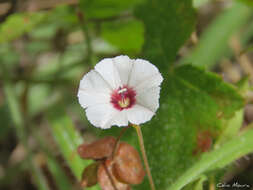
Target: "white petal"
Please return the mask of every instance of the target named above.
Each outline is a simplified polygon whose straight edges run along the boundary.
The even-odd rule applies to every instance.
[[[118,56],[114,58],[113,59],[114,64],[117,69],[120,76],[121,81],[123,85],[126,85],[128,83],[129,75],[131,71],[133,63],[133,59],[132,61],[128,56],[126,56],[120,55],[122,56]]]
[[[137,92],[142,90],[145,89],[151,88],[160,85],[163,79],[159,71],[154,65],[149,62],[145,60],[140,59],[136,59],[134,62],[133,67],[131,72],[129,81],[128,85],[132,87],[134,87]]]
[[[111,120],[111,125],[115,125],[120,127],[122,126],[126,126],[128,125],[127,112],[126,110],[121,110],[123,111],[120,111],[116,114],[114,116]]]
[[[160,87],[154,87],[147,89],[142,91],[142,92],[137,94],[136,99],[137,104],[142,105],[142,106],[147,108],[151,110],[152,112],[156,112],[159,106],[160,89]]]
[[[110,101],[110,97],[109,95],[94,93],[87,92],[80,90],[79,90],[78,94],[78,98],[80,105],[84,108],[88,108],[86,107],[91,106],[101,104],[109,103]]]
[[[127,115],[129,122],[133,123],[134,124],[138,125],[142,123],[144,123],[148,121],[153,117],[154,113],[155,112],[153,112],[147,108],[137,104],[132,107],[133,108],[127,109]]]
[[[117,89],[122,85],[119,73],[117,69],[114,64],[113,59],[107,58],[100,61],[100,62],[96,64],[95,69],[104,79],[104,80],[108,82],[113,89]]]
[[[107,129],[111,127],[111,126],[110,122],[113,117],[118,111],[114,108],[113,108],[111,104],[101,104],[99,105],[91,106],[86,109],[86,112],[87,118],[90,122],[92,124],[97,127],[104,129]]]
[[[137,94],[147,90],[150,88],[157,87],[160,85],[163,80],[163,78],[160,73],[158,73],[152,76],[148,77],[148,79],[144,79],[144,81],[140,83],[136,86],[134,86],[135,91],[136,89]]]
[[[121,111],[119,111],[112,107],[112,105],[108,104],[99,104],[101,105],[91,106],[86,109],[86,114],[89,121],[95,126],[103,129],[107,129],[114,125],[119,126],[127,126],[128,124],[128,122],[125,110]]]
[[[110,101],[110,95],[111,91],[110,87],[106,82],[101,76],[101,75],[94,70],[92,70],[84,76],[80,82],[78,93],[78,98],[79,102],[83,108],[94,105],[103,103],[109,103]]]

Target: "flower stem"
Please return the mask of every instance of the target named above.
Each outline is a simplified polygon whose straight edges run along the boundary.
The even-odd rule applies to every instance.
[[[139,142],[139,143],[141,150],[142,155],[144,162],[144,163],[146,170],[149,182],[152,190],[155,190],[155,186],[153,181],[150,169],[148,161],[146,154],[144,143],[143,137],[141,129],[139,125],[132,124],[132,125],[136,130]]]
[[[110,173],[108,168],[105,163],[105,161],[102,162],[102,163],[108,177],[114,189],[114,190],[118,190],[116,185]]]
[[[129,126],[128,126],[126,127],[124,127],[121,131],[118,137],[117,137],[115,145],[113,151],[112,156],[112,160],[115,156],[115,155],[120,139],[126,131],[128,127],[129,129]]]

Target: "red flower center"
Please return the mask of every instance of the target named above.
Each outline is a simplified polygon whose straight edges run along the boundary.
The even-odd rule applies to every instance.
[[[132,88],[125,86],[121,87],[117,88],[119,89],[113,91],[111,95],[111,101],[109,101],[113,104],[114,108],[115,108],[121,111],[121,110],[130,108],[134,105],[136,101],[135,97],[136,95],[136,93]]]

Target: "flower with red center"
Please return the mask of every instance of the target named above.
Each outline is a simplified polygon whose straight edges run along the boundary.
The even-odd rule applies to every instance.
[[[121,110],[130,108],[135,104],[136,100],[135,98],[136,94],[135,90],[134,89],[129,87],[125,85],[126,86],[120,87],[116,90],[113,91],[111,95],[111,101],[109,101],[113,104],[114,108],[115,108],[121,111]]]
[[[81,106],[85,109],[88,120],[95,126],[105,129],[109,128],[113,125],[122,126],[127,126],[129,122],[138,125],[150,120],[154,115],[159,106],[160,85],[163,79],[158,69],[148,61],[140,59],[131,59],[127,56],[116,56],[118,57],[104,59],[97,64],[94,70],[92,70],[85,75],[80,82],[78,93],[78,99]]]

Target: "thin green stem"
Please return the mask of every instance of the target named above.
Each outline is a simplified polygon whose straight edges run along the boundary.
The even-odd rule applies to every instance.
[[[203,155],[201,159],[191,167],[172,184],[168,189],[169,190],[179,190],[183,188],[184,186],[197,179],[200,175],[209,170],[209,171],[218,168],[222,168],[231,163],[242,156],[252,152],[253,146],[253,129],[249,128],[249,130],[245,131],[242,135],[235,137],[216,149]]]
[[[152,190],[155,190],[155,186],[153,181],[150,169],[147,157],[145,149],[143,137],[141,129],[139,125],[132,124],[132,125],[136,130],[139,142],[139,144],[140,146],[143,159],[146,170],[150,185]]]
[[[87,22],[84,15],[82,11],[78,10],[80,11],[77,12],[80,23],[84,34],[87,47],[87,61],[90,66],[92,66],[92,60],[93,52],[92,48],[91,39],[90,32],[87,25]]]

